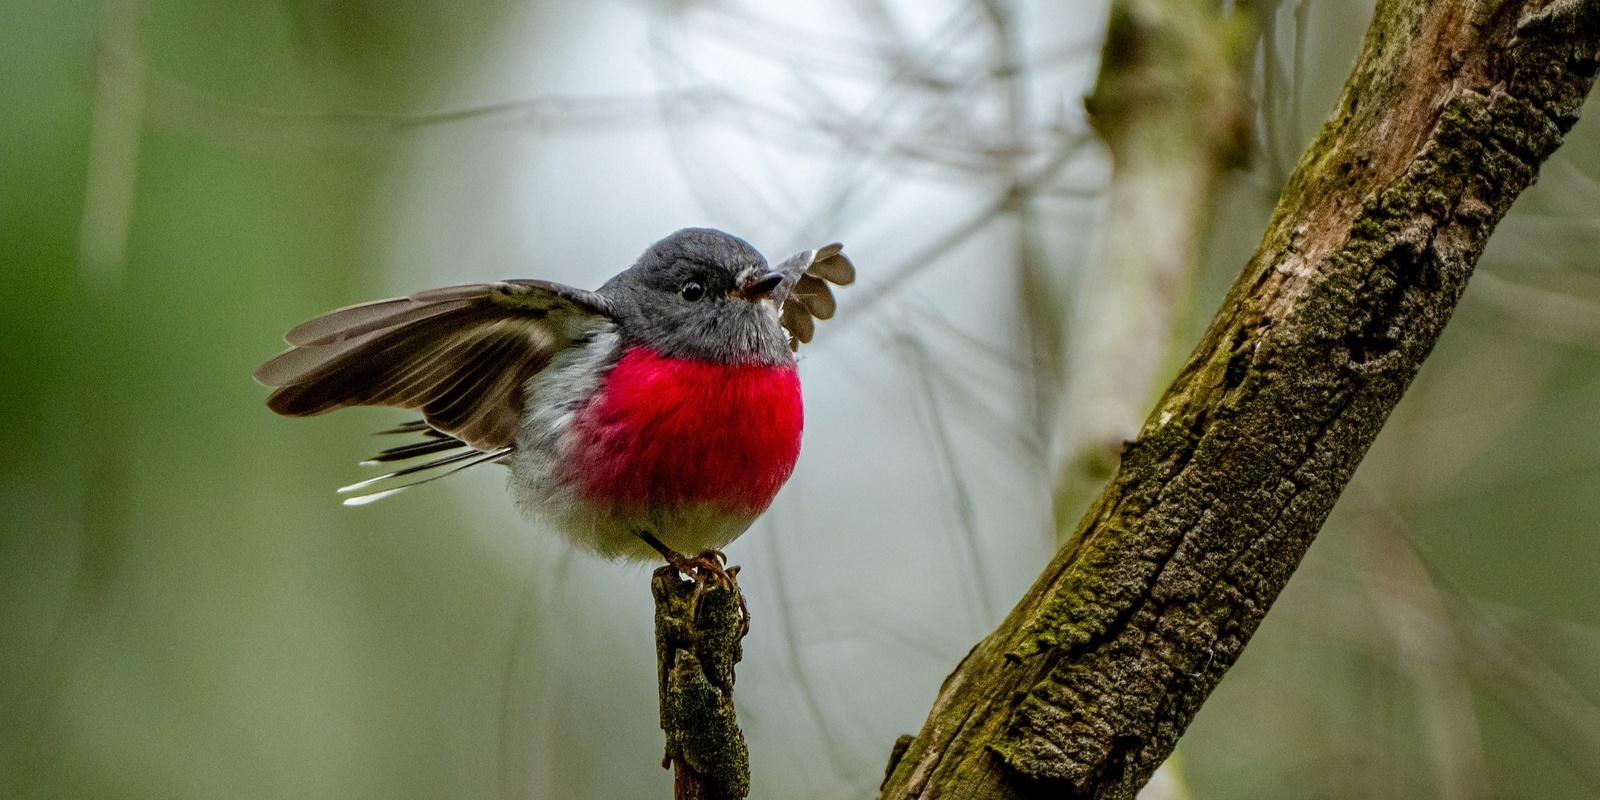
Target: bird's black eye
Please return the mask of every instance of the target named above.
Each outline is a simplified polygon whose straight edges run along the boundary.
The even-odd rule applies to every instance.
[[[697,301],[703,297],[705,293],[704,288],[697,282],[690,281],[684,284],[680,290],[680,294],[684,299],[692,302]]]

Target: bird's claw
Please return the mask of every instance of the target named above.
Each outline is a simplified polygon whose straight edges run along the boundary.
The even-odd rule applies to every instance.
[[[745,597],[733,579],[739,572],[739,566],[727,566],[727,556],[717,549],[708,549],[692,559],[684,559],[690,568],[686,570],[675,565],[681,573],[702,585],[709,576],[715,575],[733,588],[737,594],[740,608],[741,638],[749,632],[751,616]]]
[[[730,573],[726,565],[727,561],[726,555],[719,550],[707,549],[694,558],[686,560],[694,572],[685,572],[691,577],[696,577],[701,574],[713,574],[726,579],[730,577]]]
[[[719,551],[709,549],[694,557],[689,557],[670,549],[663,549],[662,554],[670,566],[677,570],[682,576],[701,583],[709,576],[714,575],[727,580],[731,574],[736,574],[737,568],[730,572],[726,565],[726,556]]]
[[[703,587],[708,577],[715,576],[734,588],[739,598],[741,622],[741,637],[749,632],[751,615],[745,598],[734,580],[739,571],[739,566],[727,567],[727,556],[718,549],[706,549],[692,559],[664,545],[653,534],[639,531],[638,535],[664,558],[670,567],[683,576],[695,582],[698,587]]]

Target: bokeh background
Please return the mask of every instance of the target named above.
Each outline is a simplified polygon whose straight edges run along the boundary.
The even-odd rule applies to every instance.
[[[470,280],[536,276],[592,288],[676,227],[707,224],[739,233],[772,256],[843,239],[862,276],[801,356],[809,422],[801,467],[770,513],[730,549],[755,615],[737,694],[759,798],[872,797],[894,738],[919,727],[941,679],[1024,591],[1109,466],[1090,452],[1140,420],[1116,418],[1088,434],[1073,422],[1106,416],[1079,376],[1122,374],[1072,348],[1087,319],[1125,323],[1125,340],[1159,367],[1136,406],[1142,409],[1187,352],[1256,242],[1286,172],[1334,102],[1372,8],[1360,0],[1218,2],[1218,13],[1248,16],[1240,75],[1250,99],[1248,146],[1199,210],[1204,237],[1180,271],[1137,300],[1164,309],[1149,331],[1106,270],[1112,164],[1085,116],[1107,26],[1103,3],[1030,0],[400,0],[9,0],[0,11],[0,798],[665,798],[671,779],[660,767],[647,570],[578,555],[512,510],[499,468],[480,468],[359,510],[340,507],[331,489],[361,477],[377,431],[407,415],[366,409],[304,421],[274,418],[249,375],[294,323],[337,305]],[[1584,798],[1600,796],[1600,118],[1584,120],[1500,228],[1458,313],[1282,599],[1183,740],[1167,797]]]

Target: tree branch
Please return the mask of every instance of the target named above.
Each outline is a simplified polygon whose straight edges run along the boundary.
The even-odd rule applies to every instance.
[[[734,576],[738,570],[700,572],[694,580],[684,580],[676,567],[667,566],[654,571],[651,586],[656,605],[655,620],[660,698],[661,725],[666,735],[666,752],[662,766],[672,765],[676,800],[741,800],[749,794],[748,750],[737,723],[732,697],[735,664],[742,658],[741,640],[745,630],[743,604]]]
[[[945,683],[923,729],[889,768],[883,798],[1132,797],[1167,754],[1260,623],[1447,321],[1493,228],[1574,123],[1595,76],[1600,48],[1600,0],[1381,1],[1336,110],[1289,180],[1265,236],[1192,356],[1122,456],[1121,467],[1062,550],[998,630],[979,643]]]

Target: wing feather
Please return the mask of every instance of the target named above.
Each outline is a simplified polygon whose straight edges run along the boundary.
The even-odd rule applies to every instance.
[[[294,327],[285,338],[293,346],[257,369],[256,380],[277,388],[267,400],[272,411],[289,416],[310,416],[349,406],[390,406],[420,410],[429,426],[486,452],[511,446],[523,412],[523,386],[559,351],[610,319],[603,299],[592,293],[542,281],[508,281],[448,287],[338,309]]]
[[[843,252],[843,244],[833,243],[820,248],[796,254],[778,265],[776,270],[785,274],[790,280],[790,288],[784,299],[780,313],[780,322],[790,335],[790,349],[798,349],[799,344],[810,342],[814,334],[816,320],[827,320],[834,316],[838,307],[829,284],[840,286],[850,285],[855,279],[855,266]]]
[[[285,341],[292,345],[316,346],[352,338],[383,328],[390,328],[457,310],[471,304],[465,299],[448,302],[419,302],[410,298],[396,298],[348,307],[317,317],[291,329],[285,336]]]

